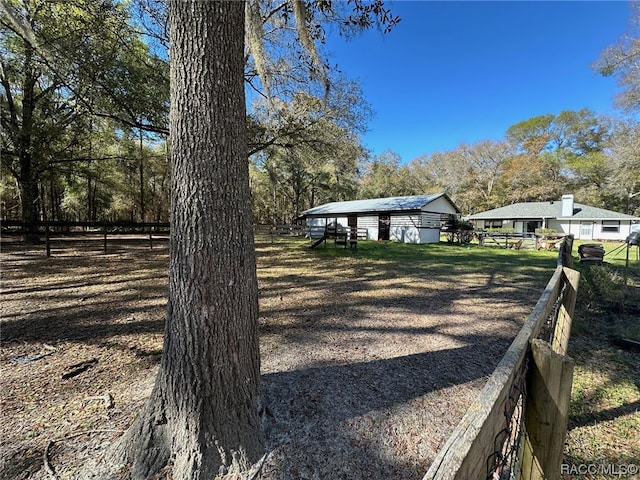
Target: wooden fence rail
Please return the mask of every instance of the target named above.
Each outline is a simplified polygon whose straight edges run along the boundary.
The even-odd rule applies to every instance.
[[[166,230],[170,227],[168,222],[145,222],[123,221],[41,221],[34,223],[29,223],[17,220],[2,220],[0,224],[3,234],[13,234],[22,235],[28,233],[43,233],[48,226],[52,231],[65,232],[84,232],[94,230],[100,230],[107,228],[112,230],[129,231],[137,231],[150,228],[161,230]]]
[[[283,225],[254,225],[254,233],[257,235],[268,235],[272,237],[279,236],[283,236],[306,237],[315,239],[323,236],[329,232],[332,234],[341,233],[349,233],[349,235],[355,234],[358,240],[366,240],[368,237],[368,229],[364,228],[347,227],[331,230],[324,226],[315,226],[282,224]]]
[[[571,262],[572,237],[568,237],[560,251],[557,268],[524,325],[478,396],[436,457],[423,480],[453,480],[519,478],[526,480],[548,478],[558,478],[566,429],[573,368],[573,361],[566,356],[566,352],[578,286],[579,273],[564,265]]]
[[[108,240],[110,236],[134,235],[149,242],[149,247],[153,249],[154,239],[166,239],[169,233],[170,223],[134,222],[121,221],[109,222],[91,222],[55,221],[39,222],[31,224],[20,221],[4,221],[0,224],[2,237],[22,237],[28,235],[35,235],[43,241],[47,257],[52,256],[52,246],[64,238],[98,236],[102,237],[102,249],[106,253],[108,249]],[[305,225],[287,224],[277,225],[254,225],[254,235],[269,235],[273,241],[274,237],[284,236],[317,238],[326,234],[326,227],[310,227]],[[359,228],[354,230],[358,240],[367,239],[368,232],[366,228]],[[346,229],[350,232],[354,229]]]
[[[307,227],[305,225],[289,224],[266,225],[262,224],[259,224],[254,226],[254,233],[258,235],[285,236],[306,236]]]
[[[44,244],[47,258],[51,256],[53,244],[63,238],[69,238],[82,236],[86,237],[90,235],[102,237],[102,250],[106,253],[108,249],[108,236],[132,235],[141,236],[149,243],[149,248],[153,250],[154,239],[166,238],[169,232],[169,223],[155,222],[128,222],[124,221],[106,222],[92,222],[56,221],[38,222],[34,224],[17,221],[1,221],[2,237],[34,235],[40,238],[44,237]]]
[[[480,231],[474,233],[478,238],[480,246],[497,246],[505,248],[526,249],[538,249],[554,250],[560,246],[568,234],[558,233],[527,233],[505,232],[490,232]]]

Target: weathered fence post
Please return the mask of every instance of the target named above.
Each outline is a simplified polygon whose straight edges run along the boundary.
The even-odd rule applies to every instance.
[[[575,308],[580,275],[581,274],[577,271],[563,266],[563,273],[565,285],[565,292],[559,309],[551,347],[554,352],[562,355],[566,355],[569,341],[572,320]]]
[[[48,222],[46,225],[45,233],[46,249],[46,257],[50,257],[51,256],[50,239],[50,227]]]
[[[553,352],[548,343],[539,339],[534,339],[531,343],[533,363],[525,411],[526,439],[523,451],[522,470],[522,479],[529,480],[559,479],[563,454],[571,392],[573,372],[575,362],[569,357]]]

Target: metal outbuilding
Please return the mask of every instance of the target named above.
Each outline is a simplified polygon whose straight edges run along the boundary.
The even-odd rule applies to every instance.
[[[459,214],[460,210],[444,192],[438,194],[392,197],[327,203],[304,211],[300,218],[305,220],[313,235],[321,235],[322,227],[334,227],[338,229],[366,229],[368,240],[394,240],[406,243],[439,243],[441,227],[448,221]]]

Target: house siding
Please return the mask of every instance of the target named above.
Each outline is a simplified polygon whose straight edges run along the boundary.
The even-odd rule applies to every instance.
[[[429,212],[421,212],[420,225],[423,228],[430,228],[439,230],[442,224],[442,220],[443,214],[439,213]],[[447,215],[446,213],[443,215]]]
[[[447,213],[422,212],[418,215],[401,215],[391,216],[390,239],[405,243],[413,243],[417,244],[430,243],[438,243],[440,240],[440,234],[442,219],[442,215],[447,215]]]
[[[421,219],[421,215],[392,215],[390,219],[390,239],[404,243],[422,243],[420,235]]]
[[[563,220],[551,220],[548,227],[556,230],[561,233],[565,233],[574,235],[575,239],[582,240],[602,240],[623,241],[631,234],[633,224],[629,221],[621,220],[619,223],[619,232],[613,232],[603,231],[603,222],[600,220]]]
[[[605,240],[624,240],[629,236],[631,227],[630,222],[621,221],[619,227],[619,232],[610,232],[602,230],[604,227],[603,222],[594,222],[593,229],[594,238]]]
[[[490,221],[493,223],[500,222],[504,228],[513,227],[516,233],[525,233],[528,221],[542,221],[543,227],[551,229],[561,233],[574,235],[575,239],[580,240],[624,241],[634,230],[640,230],[640,223],[636,223],[628,220],[619,220],[619,229],[617,232],[605,231],[604,228],[603,220],[557,219],[548,219],[514,220],[505,219],[501,220],[493,219],[489,220],[479,219],[472,220],[477,228],[486,228],[485,221]]]
[[[426,243],[437,243],[440,239],[441,214],[430,212],[422,212],[421,214],[405,215],[390,215],[390,240],[406,243],[413,243],[417,244]],[[357,227],[367,229],[367,240],[377,240],[379,232],[379,215],[357,216]],[[348,226],[348,217],[313,217],[305,219],[308,227],[325,227],[327,223],[331,223],[336,220],[338,225],[347,228]],[[312,236],[317,237],[321,235],[319,230],[312,231]]]
[[[368,216],[357,217],[357,228],[367,228],[367,240],[378,240],[378,215],[372,215]]]
[[[573,221],[569,225],[569,222],[563,223],[555,219],[549,219],[547,222],[547,228],[555,230],[561,233],[575,233],[570,230],[577,227],[579,230],[579,222]]]
[[[560,233],[573,234],[576,239],[585,240],[603,240],[624,241],[636,228],[640,230],[640,217],[628,215],[613,211],[574,202],[572,195],[564,195],[562,201],[536,202],[523,202],[471,215],[467,217],[480,228],[485,228],[488,222],[493,226],[500,221],[505,228],[511,223],[517,232],[526,232],[528,220],[542,222],[542,227],[556,230]],[[617,231],[608,231],[607,226],[608,222],[619,222]]]
[[[444,197],[441,197],[431,202],[422,209],[425,212],[432,212],[448,214],[456,214],[458,213],[453,205]]]
[[[439,213],[431,211],[423,211],[421,214],[421,226],[419,234],[420,236],[420,243],[438,243],[440,240],[441,229],[443,218],[449,215],[454,215],[457,213],[450,208],[441,207],[443,211]],[[445,204],[450,206],[449,202],[444,202]]]

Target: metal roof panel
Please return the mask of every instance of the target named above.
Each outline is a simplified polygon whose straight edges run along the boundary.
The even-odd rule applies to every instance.
[[[420,210],[424,206],[445,195],[443,192],[438,194],[407,196],[394,197],[338,202],[332,202],[312,208],[302,212],[302,216],[312,216],[375,212]]]

